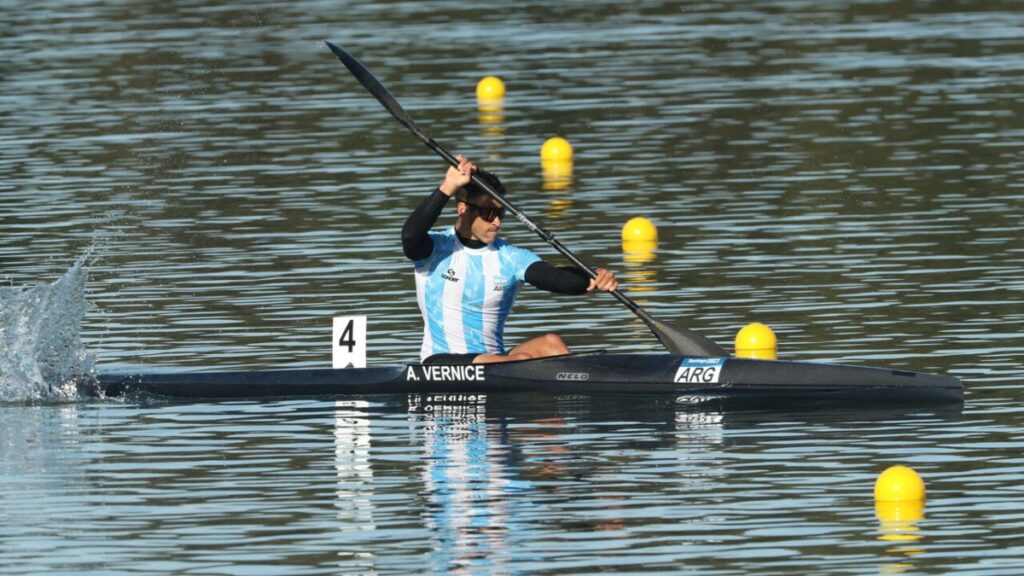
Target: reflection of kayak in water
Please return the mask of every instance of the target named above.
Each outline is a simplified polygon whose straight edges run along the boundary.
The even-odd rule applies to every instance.
[[[693,397],[778,400],[823,400],[847,403],[962,403],[963,387],[956,377],[896,370],[842,365],[729,358],[685,357],[662,354],[579,354],[508,363],[463,365],[423,365],[418,363],[380,367],[337,369],[292,369],[257,371],[99,374],[97,389],[109,397],[137,393],[190,398],[240,398],[333,396],[406,393],[488,393],[527,391],[585,394],[661,394]]]

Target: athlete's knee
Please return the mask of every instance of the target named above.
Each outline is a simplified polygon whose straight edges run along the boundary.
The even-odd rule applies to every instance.
[[[569,350],[563,339],[555,333],[549,333],[542,336],[543,347],[548,355],[567,354]]]

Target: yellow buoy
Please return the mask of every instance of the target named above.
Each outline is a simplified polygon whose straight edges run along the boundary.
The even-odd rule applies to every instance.
[[[506,90],[504,82],[499,78],[495,76],[486,76],[479,81],[476,88],[477,99],[484,101],[494,101],[504,97]]]
[[[657,228],[651,221],[643,217],[637,217],[630,219],[623,227],[621,232],[622,242],[657,242],[658,238]]]
[[[912,501],[925,499],[925,488],[924,483],[919,474],[911,468],[900,465],[890,467],[880,474],[875,483],[874,494],[876,501]]]
[[[754,322],[747,325],[738,332],[735,338],[735,353],[736,357],[770,360],[775,360],[777,356],[777,339],[771,328],[761,322]]]
[[[557,136],[548,139],[542,146],[540,154],[543,161],[567,161],[573,159],[573,150],[571,144],[564,138]]]

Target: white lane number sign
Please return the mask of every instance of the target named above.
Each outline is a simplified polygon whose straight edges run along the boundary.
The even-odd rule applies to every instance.
[[[343,316],[333,318],[332,364],[335,369],[344,368],[366,368],[366,316]]]

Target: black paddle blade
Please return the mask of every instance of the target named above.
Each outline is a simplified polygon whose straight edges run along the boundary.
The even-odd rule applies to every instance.
[[[426,143],[431,138],[417,126],[411,117],[390,93],[365,66],[349,53],[330,42],[324,41],[329,48],[346,67],[351,73],[395,118],[422,141]]]
[[[418,139],[443,158],[452,166],[458,166],[458,160],[446,149],[438,143],[428,134],[417,126],[411,117],[393,96],[369,70],[351,54],[330,42],[324,42],[350,72],[384,107],[395,118]]]
[[[648,325],[662,344],[674,355],[690,356],[729,357],[728,353],[720,346],[709,339],[688,329],[678,328],[652,318]]]

